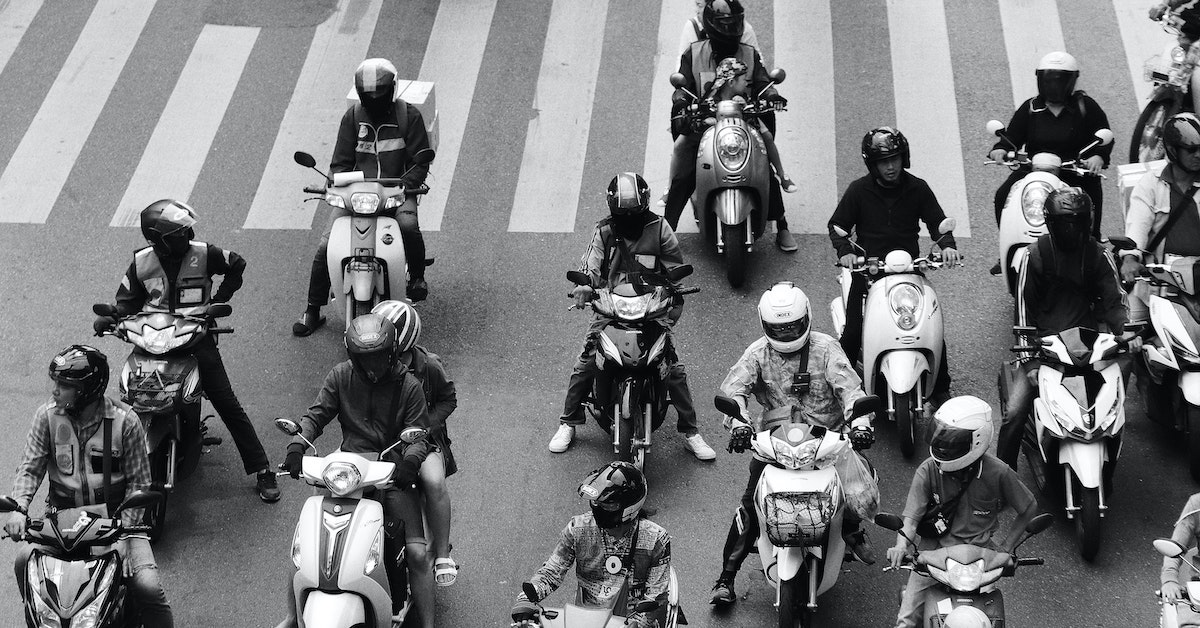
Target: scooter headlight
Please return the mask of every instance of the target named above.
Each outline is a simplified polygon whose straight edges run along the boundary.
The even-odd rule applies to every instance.
[[[1173,64],[1182,64],[1186,58],[1186,52],[1184,48],[1180,46],[1175,46],[1170,52],[1170,59]]]
[[[787,469],[799,469],[810,465],[814,462],[821,439],[812,439],[795,446],[791,445],[784,440],[772,437],[772,443],[776,462]]]
[[[383,555],[383,531],[382,527],[378,532],[368,551],[364,567],[364,575],[370,575],[380,563]]]
[[[1200,354],[1193,350],[1191,341],[1187,337],[1179,338],[1168,331],[1164,333],[1166,337],[1170,348],[1175,354],[1180,361],[1193,365],[1200,364]]]
[[[148,352],[155,355],[161,355],[181,346],[189,338],[190,334],[182,338],[176,336],[176,329],[173,325],[161,330],[153,328],[148,325],[143,325],[140,336],[141,346]]]
[[[351,194],[351,202],[352,208],[355,213],[370,214],[375,212],[378,208],[380,199],[378,194],[366,192],[359,192]]]
[[[327,488],[336,496],[344,496],[354,491],[359,487],[362,477],[357,468],[352,464],[344,462],[334,462],[326,466],[322,474],[322,478]]]
[[[300,569],[301,555],[301,548],[299,532],[299,528],[297,528],[294,533],[291,550],[291,558],[296,569]]]
[[[331,192],[327,192],[325,200],[327,204],[333,207],[343,209],[345,208],[345,203],[342,197],[338,194]]]
[[[34,608],[34,612],[39,621],[39,625],[48,628],[61,628],[61,621],[57,613],[47,605],[35,588],[42,581],[39,566],[39,561],[31,557],[27,562],[26,581],[28,585],[28,594]]]
[[[737,127],[726,127],[718,132],[716,138],[717,152],[722,165],[729,170],[737,170],[743,167],[749,154],[749,139],[744,130]]]
[[[967,564],[962,564],[948,558],[947,562],[946,579],[948,585],[955,590],[967,592],[977,590],[982,583],[985,563],[983,559]]]
[[[615,315],[619,318],[627,320],[636,320],[645,316],[651,299],[650,295],[645,295],[633,297],[627,297],[616,295],[612,296]]]
[[[1031,227],[1042,227],[1045,221],[1044,216],[1044,202],[1046,198],[1053,189],[1049,184],[1041,181],[1035,181],[1026,185],[1022,192],[1021,199],[1021,208],[1026,221]]]
[[[921,290],[913,283],[903,282],[892,287],[888,293],[889,303],[893,313],[893,317],[896,323],[901,329],[908,331],[915,328],[920,318],[923,307],[923,298]]]

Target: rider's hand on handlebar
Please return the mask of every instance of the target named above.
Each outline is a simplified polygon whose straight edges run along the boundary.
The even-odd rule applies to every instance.
[[[730,440],[727,449],[730,453],[741,453],[750,447],[750,442],[753,435],[753,429],[746,423],[738,419],[734,419],[734,423],[730,433]]]
[[[578,285],[572,291],[572,295],[575,300],[576,306],[581,308],[583,307],[594,298],[595,291],[592,287],[584,285]]]
[[[993,161],[998,162],[1002,162],[1006,160],[1008,156],[1008,150],[998,148],[993,150],[989,154],[989,158]]]
[[[27,526],[28,518],[23,512],[13,511],[4,526],[5,534],[14,540],[19,542],[24,534]]]
[[[788,100],[777,93],[772,93],[765,96],[764,99],[774,110],[781,111],[786,107]]]
[[[1169,8],[1166,3],[1161,3],[1150,7],[1148,15],[1150,19],[1156,21],[1160,20]]]
[[[869,449],[875,440],[872,427],[856,427],[851,430],[849,437],[854,450],[862,450]]]
[[[393,482],[396,487],[402,489],[407,489],[415,484],[419,474],[420,464],[406,458],[396,464],[392,477]]]
[[[948,247],[941,250],[942,261],[948,265],[954,265],[960,262],[961,257],[956,249],[952,247]]]
[[[94,319],[93,328],[97,336],[101,336],[104,332],[111,331],[116,323],[115,317],[105,316],[98,316]]]
[[[1104,163],[1103,158],[1097,155],[1093,155],[1085,159],[1082,165],[1092,174],[1099,175]]]
[[[846,268],[853,268],[858,259],[857,255],[853,253],[848,254],[844,255],[839,258],[839,265]]]
[[[297,447],[289,447],[283,466],[283,470],[287,472],[293,479],[299,479],[302,470],[303,450]]]
[[[520,600],[512,607],[511,614],[512,619],[517,622],[534,620],[540,612],[538,606],[528,601]]]
[[[892,569],[898,568],[904,563],[904,559],[908,554],[908,547],[906,543],[900,543],[887,549],[887,558]]]
[[[1120,268],[1120,273],[1122,281],[1129,283],[1135,281],[1138,276],[1145,272],[1145,266],[1136,256],[1124,256],[1121,261]]]
[[[1170,605],[1177,602],[1183,597],[1183,591],[1181,586],[1176,582],[1169,582],[1162,585],[1160,589],[1162,600]]]

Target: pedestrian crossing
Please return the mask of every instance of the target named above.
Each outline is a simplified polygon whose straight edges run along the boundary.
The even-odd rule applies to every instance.
[[[313,183],[313,173],[294,165],[292,153],[303,149],[327,164],[354,68],[364,57],[395,55],[398,46],[379,30],[382,14],[409,11],[435,15],[415,77],[438,85],[440,147],[420,210],[423,230],[439,231],[448,213],[488,212],[506,212],[508,232],[567,233],[588,229],[598,214],[600,194],[583,184],[612,175],[595,171],[594,147],[600,142],[619,143],[629,154],[629,169],[642,169],[656,196],[666,189],[672,144],[666,129],[672,89],[666,80],[677,68],[683,29],[695,6],[694,1],[554,0],[535,23],[512,19],[513,6],[496,0],[412,0],[401,4],[377,0],[342,0],[329,18],[309,30],[307,52],[285,60],[296,65],[277,74],[296,78],[287,100],[262,105],[281,114],[271,147],[235,168],[257,184],[253,197],[225,210],[243,213],[234,223],[253,230],[308,230],[323,219],[315,203],[303,203],[302,186]],[[780,90],[791,104],[779,117],[777,143],[789,174],[802,189],[784,197],[793,231],[820,234],[842,188],[861,172],[857,144],[866,127],[845,125],[872,105],[840,98],[841,81],[872,80],[879,111],[894,111],[894,117],[867,124],[897,124],[914,146],[914,172],[928,180],[948,213],[958,219],[960,235],[969,236],[968,199],[999,182],[970,176],[969,160],[984,153],[988,141],[960,107],[980,76],[1003,74],[955,51],[952,34],[965,27],[1002,31],[1013,106],[1036,91],[1032,68],[1044,53],[1069,46],[1060,17],[1096,13],[1089,37],[1122,43],[1127,69],[1087,67],[1080,87],[1101,83],[1126,96],[1119,105],[1104,103],[1112,120],[1115,109],[1143,104],[1150,88],[1142,79],[1142,64],[1169,42],[1169,36],[1147,18],[1145,0],[1111,0],[1111,10],[1096,11],[1097,0],[985,0],[995,24],[967,24],[945,0],[894,0],[852,3],[852,10],[884,25],[884,59],[845,59],[841,42],[863,34],[845,18],[846,5],[828,0],[753,0],[746,3],[769,66],[784,67],[790,76]],[[159,9],[181,0],[82,0],[92,8],[86,21],[66,20],[60,36],[74,41],[32,119],[0,120],[0,137],[21,138],[0,146],[0,223],[41,223],[65,207],[63,190],[90,141],[101,116],[157,119],[121,182],[119,194],[87,199],[92,211],[111,212],[111,227],[133,226],[140,207],[161,197],[189,198],[215,183],[200,176],[217,161],[245,158],[246,153],[215,151],[214,140],[231,119],[254,120],[264,112],[231,107],[247,76],[264,75],[262,47],[280,45],[282,38],[265,36],[273,26],[208,24],[178,29],[195,40],[172,73],[174,81],[160,110],[136,112],[106,105],[115,89],[138,84],[126,69]],[[477,105],[498,97],[482,80],[517,62],[538,70],[531,83],[505,87],[527,95],[528,116],[515,115],[512,122],[525,127],[521,143],[491,143],[487,133],[466,137],[487,109]],[[8,63],[22,47],[45,45],[41,38],[25,37],[36,20],[56,24],[63,0],[0,1],[0,77],[15,71]],[[601,71],[614,46],[635,47],[653,76],[646,91],[600,78],[623,73]],[[510,189],[487,190],[487,207],[471,206],[487,172],[473,172],[462,157],[473,151],[494,155],[516,172]],[[537,37],[541,58],[505,59],[490,55],[500,37]],[[605,24],[633,10],[658,23],[649,38],[622,38]],[[605,94],[624,95],[620,116],[606,110]],[[997,104],[991,117],[1008,117],[1008,102]],[[691,221],[684,219],[679,231],[696,231]],[[1127,137],[1130,129],[1116,128],[1117,137]]]

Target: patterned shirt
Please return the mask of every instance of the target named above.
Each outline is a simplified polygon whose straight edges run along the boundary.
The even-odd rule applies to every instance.
[[[606,560],[610,555],[627,556],[632,534],[622,539],[615,539],[597,526],[591,512],[572,517],[561,533],[558,544],[547,560],[530,580],[538,593],[539,599],[544,599],[561,585],[568,569],[574,562],[582,605],[589,607],[608,607],[613,604],[625,581],[628,568],[611,575],[606,569]],[[645,619],[641,613],[627,614],[639,603],[666,597],[669,584],[670,552],[670,537],[661,526],[642,517],[638,522],[637,545],[634,551],[634,562],[643,567],[637,571],[647,574],[647,582],[634,584],[628,596],[628,606],[625,612],[634,626],[644,626]],[[518,600],[527,600],[523,593],[518,596]],[[616,614],[624,614],[617,608]]]
[[[720,387],[723,395],[747,399],[752,392],[765,412],[792,405],[801,414],[803,422],[838,430],[849,417],[854,401],[866,395],[862,390],[862,383],[837,341],[828,335],[811,331],[807,369],[811,376],[809,393],[800,397],[792,394],[792,382],[796,373],[806,368],[801,361],[801,353],[783,354],[772,348],[765,336],[758,339],[747,348],[737,363],[732,366]],[[760,430],[761,424],[754,427]]]
[[[93,405],[88,417],[72,421],[79,442],[85,442],[92,437],[101,426],[102,416],[124,416],[124,429],[121,435],[114,434],[114,438],[121,438],[122,451],[126,452],[123,462],[129,491],[148,488],[152,481],[145,433],[139,417],[126,405],[105,396],[102,400],[102,411],[96,411],[100,404]],[[50,428],[50,413],[62,413],[51,400],[36,409],[32,428],[29,433],[22,460],[18,467],[12,495],[17,502],[27,509],[46,475],[47,467],[53,457],[54,445]],[[122,513],[122,522],[126,525],[136,525],[141,518],[142,509],[128,509]]]
[[[1186,570],[1184,577],[1180,579],[1180,570],[1184,560],[1194,560],[1196,555],[1196,549],[1200,536],[1200,493],[1190,496],[1174,526],[1171,539],[1188,550],[1183,557],[1174,558],[1164,557],[1160,575],[1161,583],[1175,582],[1183,586],[1190,576],[1191,569]]]

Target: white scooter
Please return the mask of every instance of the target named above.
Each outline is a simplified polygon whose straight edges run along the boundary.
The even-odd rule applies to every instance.
[[[1111,143],[1114,136],[1110,129],[1102,129],[1096,132],[1096,140],[1082,150],[1078,159],[1064,162],[1054,153],[1038,153],[1031,158],[1025,153],[1017,153],[1012,141],[1004,135],[1005,127],[999,120],[992,120],[987,123],[988,132],[999,137],[1013,147],[1004,161],[986,160],[984,164],[1006,166],[1012,170],[1027,166],[1033,170],[1011,187],[1001,214],[998,239],[1000,263],[1005,275],[1008,292],[1014,295],[1022,261],[1028,253],[1026,247],[1046,233],[1043,206],[1045,198],[1053,191],[1068,186],[1057,175],[1065,171],[1085,176],[1093,176],[1082,164],[1082,155],[1093,148]]]
[[[925,404],[930,395],[934,379],[940,368],[944,341],[943,313],[932,285],[921,272],[944,267],[939,254],[914,259],[904,250],[889,252],[884,259],[859,257],[853,268],[842,268],[839,278],[842,294],[830,303],[830,312],[837,335],[841,336],[846,324],[845,304],[848,299],[853,273],[865,273],[870,284],[864,304],[862,351],[864,390],[887,400],[888,418],[897,425],[901,452],[907,458],[915,453],[917,420],[926,412]],[[943,237],[951,233],[956,225],[954,218],[945,218],[938,228]],[[835,225],[834,232],[843,237],[850,235]],[[848,356],[852,362],[858,356]]]
[[[391,489],[395,463],[380,461],[393,448],[418,441],[426,435],[426,429],[411,427],[402,431],[399,441],[378,454],[335,452],[327,456],[307,455],[303,458],[303,480],[309,484],[326,490],[307,499],[301,511],[291,546],[290,556],[297,570],[293,578],[295,609],[300,628],[393,628],[391,589],[385,561],[395,558],[403,569],[397,571],[407,577],[402,550],[399,557],[388,557],[385,548],[384,514],[381,502],[366,496],[366,491]],[[279,418],[274,421],[277,428],[292,436],[300,434],[301,428],[295,421]],[[406,596],[398,616],[401,624],[411,609],[411,598]],[[305,438],[308,447],[316,448]]]
[[[1161,591],[1156,591],[1160,608],[1160,628],[1176,628],[1180,626],[1178,618],[1178,605],[1187,604],[1193,612],[1200,613],[1200,580],[1193,576],[1184,583],[1185,596],[1175,603],[1171,604],[1161,598]],[[1200,571],[1193,563],[1191,557],[1187,557],[1188,549],[1171,539],[1155,539],[1152,546],[1161,554],[1169,558],[1179,558],[1194,572],[1200,575]],[[1194,625],[1189,622],[1188,626]]]
[[[1025,422],[1022,446],[1039,490],[1044,490],[1048,484],[1060,486],[1067,518],[1075,521],[1081,557],[1090,562],[1095,558],[1101,542],[1101,522],[1107,510],[1108,482],[1120,453],[1125,419],[1125,384],[1116,358],[1127,351],[1128,344],[1136,335],[1125,337],[1081,327],[1072,328],[1040,338],[1040,347],[1026,342],[1038,330],[1033,327],[1013,326],[1020,342],[1011,350],[1026,354],[1039,353],[1038,395],[1033,404],[1032,419]],[[1001,376],[999,383],[1002,414],[1007,412],[1008,380]],[[1061,485],[1052,477],[1061,470]]]
[[[842,535],[842,523],[846,505],[842,479],[835,467],[844,456],[854,455],[849,435],[820,427],[791,421],[790,411],[786,420],[768,421],[750,443],[757,457],[767,462],[755,488],[754,501],[760,529],[756,545],[765,577],[775,589],[779,628],[795,628],[811,626],[818,608],[817,597],[834,586],[841,572],[846,548]],[[869,395],[856,400],[850,418],[865,416],[882,408],[879,397]],[[745,420],[737,401],[718,394],[714,401],[717,409],[727,416]]]
[[[524,582],[521,588],[530,602],[539,606],[538,618],[511,623],[510,628],[626,628],[627,618],[614,614],[614,609],[627,603],[624,593],[615,597],[613,607],[596,608],[581,606],[578,599],[573,603],[566,603],[563,608],[546,608],[541,606],[536,589],[530,582]],[[666,613],[661,622],[655,625],[661,628],[675,628],[680,625],[688,625],[679,604],[679,587],[674,567],[669,568],[669,581]],[[660,609],[661,603],[657,601],[648,601],[635,606],[635,612],[652,614]]]
[[[350,213],[334,219],[330,234],[327,255],[327,266],[337,307],[343,312],[347,327],[355,317],[369,313],[376,304],[385,300],[404,298],[407,293],[408,269],[401,231],[395,215],[408,195],[417,196],[428,192],[429,188],[424,184],[414,189],[405,189],[401,178],[365,178],[361,171],[335,173],[332,178],[315,167],[315,159],[306,152],[295,152],[294,159],[299,165],[316,170],[326,178],[326,187],[306,186],[304,192],[320,195],[317,199]],[[432,162],[435,155],[433,149],[427,147],[414,157],[414,167]],[[427,259],[426,266],[433,262]]]

